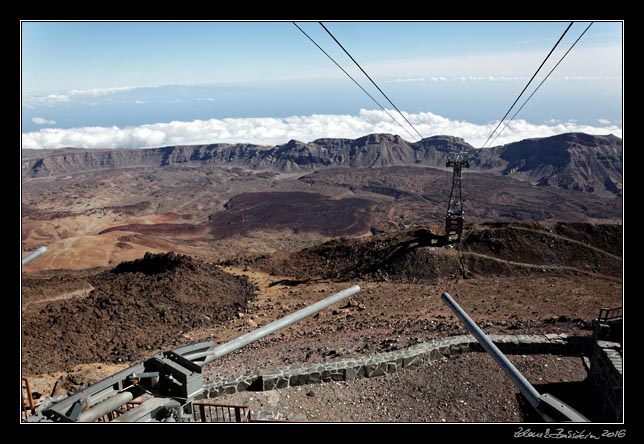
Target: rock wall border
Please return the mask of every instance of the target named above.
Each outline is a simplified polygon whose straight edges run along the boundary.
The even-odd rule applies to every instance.
[[[483,352],[484,350],[472,335],[462,335],[432,340],[414,345],[404,349],[365,356],[344,358],[321,363],[297,364],[272,368],[255,373],[224,380],[217,380],[205,385],[202,397],[209,398],[248,390],[263,391],[297,386],[335,381],[352,381],[359,378],[370,378],[394,373],[404,369],[468,352]],[[593,348],[593,337],[570,336],[563,334],[541,334],[539,335],[488,335],[501,351],[506,354],[537,354],[578,355],[584,352],[589,353]],[[621,359],[620,361],[620,382],[621,380]]]
[[[598,397],[602,400],[602,414],[606,417],[618,422],[623,420],[623,361],[621,353],[621,344],[602,340],[597,340],[593,348],[593,352],[591,357],[590,376],[593,382],[593,390]]]

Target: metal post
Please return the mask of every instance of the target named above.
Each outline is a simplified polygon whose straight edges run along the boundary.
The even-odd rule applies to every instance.
[[[238,406],[234,407],[235,415],[235,419],[237,423],[241,423],[242,422],[241,417],[241,411],[240,407],[236,407]]]
[[[22,265],[25,265],[41,255],[47,250],[45,246],[43,246],[29,254],[23,258],[22,259]]]
[[[452,298],[446,291],[441,296],[443,300],[456,315],[482,346],[495,360],[518,387],[522,393],[534,408],[538,408],[541,403],[540,395],[537,391],[497,347],[478,326]]]
[[[189,353],[182,354],[187,359],[194,360],[203,356],[208,356],[199,366],[237,350],[270,334],[286,327],[318,312],[359,292],[361,287],[355,285],[304,308],[277,320],[221,345],[220,345],[209,351],[198,351],[193,354]]]
[[[29,409],[33,415],[35,408],[35,406],[33,396],[30,387],[29,380],[23,376],[22,381],[24,382],[27,394],[29,405]],[[24,393],[23,391],[23,395],[24,397]]]
[[[200,403],[199,408],[201,418],[201,422],[206,422],[206,418],[205,407],[202,403],[201,405]]]

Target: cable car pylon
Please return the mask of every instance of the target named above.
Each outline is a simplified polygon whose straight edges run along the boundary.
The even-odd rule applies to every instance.
[[[468,152],[461,151],[451,153],[448,157],[446,164],[448,168],[452,167],[452,183],[445,221],[445,232],[447,243],[459,243],[461,239],[463,229],[464,217],[461,183],[462,181],[462,168],[470,168],[469,160],[467,156]]]

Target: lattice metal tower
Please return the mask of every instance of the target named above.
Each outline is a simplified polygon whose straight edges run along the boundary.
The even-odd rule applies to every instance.
[[[469,163],[466,152],[458,152],[450,155],[445,166],[453,168],[452,180],[452,184],[446,216],[445,231],[448,242],[460,242],[463,229],[463,224],[464,216],[461,187],[462,175],[462,168],[469,168]]]

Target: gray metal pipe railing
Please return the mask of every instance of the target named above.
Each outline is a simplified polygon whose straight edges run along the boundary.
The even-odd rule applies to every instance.
[[[44,245],[36,250],[30,253],[22,259],[22,265],[25,265],[41,255],[45,252],[46,252],[47,249]]]
[[[184,355],[185,358],[193,360],[208,355],[201,365],[228,354],[237,350],[270,334],[286,327],[318,312],[359,292],[361,287],[355,285],[313,304],[259,328],[221,345],[217,346],[212,350],[207,352],[197,352],[193,354],[188,353]]]
[[[541,403],[540,394],[520,372],[516,368],[489,338],[453,299],[446,291],[440,297],[456,315],[482,346],[495,360],[518,387],[521,392],[534,408],[538,408]]]

